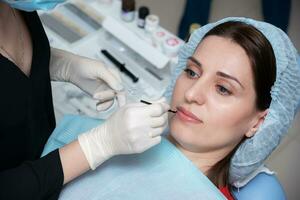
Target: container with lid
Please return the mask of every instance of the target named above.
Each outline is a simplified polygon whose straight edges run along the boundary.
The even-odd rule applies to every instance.
[[[180,48],[180,40],[178,38],[174,37],[170,37],[166,39],[163,43],[163,50],[166,55],[170,57],[174,57],[177,56],[178,52]]]
[[[156,31],[155,31],[153,35],[152,34],[153,45],[156,47],[161,48],[165,39],[167,38],[167,33],[164,31],[160,29]]]
[[[146,18],[145,23],[145,29],[146,33],[153,34],[157,29],[159,25],[159,17],[156,15],[150,14],[152,15],[148,15]]]
[[[122,0],[121,15],[122,20],[127,21],[125,22],[130,22],[134,20],[135,18],[135,0]]]

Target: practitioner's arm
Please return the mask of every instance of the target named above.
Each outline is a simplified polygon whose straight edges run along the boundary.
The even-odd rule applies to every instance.
[[[64,183],[62,184],[65,184],[84,173],[90,169],[90,167],[86,158],[79,144],[78,140],[75,141],[59,149],[59,152],[63,170],[64,176]]]

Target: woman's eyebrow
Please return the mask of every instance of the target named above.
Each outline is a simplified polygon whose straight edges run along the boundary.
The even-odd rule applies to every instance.
[[[189,59],[187,60],[190,60],[194,63],[199,67],[202,67],[202,64],[199,62],[201,61],[199,61],[195,58],[192,56],[191,56],[187,58]]]
[[[244,87],[238,79],[234,77],[223,72],[218,72],[216,73],[219,77],[220,76],[224,78],[231,79],[235,81],[244,89]],[[192,56],[188,57],[188,60],[192,61],[194,63],[199,67],[201,68],[202,66],[201,62],[197,60],[197,59]]]
[[[237,78],[234,77],[223,72],[218,71],[216,74],[222,77],[234,80],[235,81],[244,89],[244,87]]]

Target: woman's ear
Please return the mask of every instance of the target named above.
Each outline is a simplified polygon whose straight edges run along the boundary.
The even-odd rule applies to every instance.
[[[251,128],[245,135],[246,137],[250,137],[254,136],[258,129],[264,121],[266,116],[268,112],[268,109],[267,109],[263,111],[259,111],[254,119],[253,124]]]

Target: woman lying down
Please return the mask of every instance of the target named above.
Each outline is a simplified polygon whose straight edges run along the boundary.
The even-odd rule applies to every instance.
[[[232,186],[241,186],[250,175],[259,168],[279,143],[281,138],[286,132],[292,121],[300,98],[300,69],[297,63],[297,52],[284,32],[269,24],[245,18],[227,18],[215,23],[209,24],[197,30],[191,37],[188,43],[183,46],[179,55],[179,63],[173,74],[174,78],[166,97],[172,92],[171,109],[178,112],[169,114],[168,134],[164,137],[158,145],[140,154],[116,156],[107,161],[95,170],[87,173],[65,186],[61,194],[60,199],[187,199],[234,199],[231,190]],[[45,150],[44,154],[64,143],[69,142],[83,132],[99,125],[99,120],[76,116],[70,116],[65,118],[49,140]],[[75,129],[77,134],[67,135]],[[136,106],[149,106],[141,103]]]

